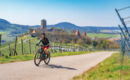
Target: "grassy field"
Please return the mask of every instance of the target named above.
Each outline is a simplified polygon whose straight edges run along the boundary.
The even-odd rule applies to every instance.
[[[13,62],[22,61],[32,60],[34,58],[34,54],[25,54],[25,55],[11,56],[7,56],[0,58],[0,64],[5,63]],[[83,54],[87,54],[95,51],[79,51],[77,52],[64,52],[60,53],[62,52],[53,53],[52,52],[51,57],[66,56],[77,55]]]
[[[88,37],[93,38],[95,37],[100,38],[113,38],[119,36],[116,34],[109,34],[97,33],[88,33],[88,35],[87,33]]]
[[[120,80],[120,68],[121,70],[120,61],[120,54],[118,53],[113,54],[110,58],[109,58],[102,62],[96,66],[85,72],[81,75],[73,77],[73,80]],[[124,65],[122,69],[123,69],[122,72],[121,80],[130,80],[130,59],[126,56],[125,55]]]
[[[29,39],[30,39],[31,43],[31,52],[35,52],[36,48],[35,47],[37,40],[35,38],[33,39],[30,38],[24,40],[23,38],[23,50],[24,54],[30,53],[29,46]],[[9,44],[7,43],[8,44],[4,44],[1,46],[1,50],[0,50],[2,54],[7,55],[9,55],[10,51],[9,53]],[[21,43],[21,39],[18,39],[17,44],[17,49],[16,47],[17,52],[19,55],[22,54],[22,50],[21,47],[22,49]],[[11,43],[10,44],[11,51],[13,54],[13,50],[15,47],[15,43],[13,42]]]

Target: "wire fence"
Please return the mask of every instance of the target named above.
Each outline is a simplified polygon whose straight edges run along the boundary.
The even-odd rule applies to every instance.
[[[1,44],[0,51],[0,57],[7,56],[14,56],[28,54],[35,54],[36,52],[40,47],[38,46],[36,46],[37,40],[35,39],[22,39],[18,40],[16,36],[16,38],[15,41],[7,44],[3,46]],[[52,53],[62,52],[60,53],[65,52],[69,52],[82,51],[86,51],[87,49],[83,47],[77,46],[73,46],[75,45],[69,44],[69,45],[64,43],[60,43],[50,42],[50,47],[49,51]]]
[[[130,61],[130,57],[129,59],[130,55],[129,57],[130,53],[130,35],[129,30],[127,26],[128,26],[128,23],[130,23],[130,21],[127,20],[130,19],[129,15],[127,15],[127,17],[120,16],[122,15],[120,11],[125,11],[123,10],[129,9],[130,11],[130,6],[127,7],[119,9],[115,9],[116,12],[118,17],[119,17],[120,21],[121,21],[121,25],[118,25],[119,29],[120,27],[121,32],[120,37],[121,35],[121,44],[120,42],[121,48],[121,54],[120,63],[121,63],[120,67],[121,65],[120,70],[120,80],[125,79],[123,78],[127,76],[123,75],[126,74],[126,75],[130,73],[128,73],[130,70],[130,63],[129,65]],[[126,13],[125,14],[126,16]]]

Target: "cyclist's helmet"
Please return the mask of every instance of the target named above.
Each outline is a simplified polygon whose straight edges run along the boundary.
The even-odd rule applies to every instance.
[[[45,36],[45,33],[44,32],[41,34]]]

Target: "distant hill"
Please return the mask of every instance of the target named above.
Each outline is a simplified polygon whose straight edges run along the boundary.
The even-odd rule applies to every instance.
[[[69,30],[69,31],[72,30],[80,30],[82,32],[100,32],[102,30],[119,30],[119,28],[117,27],[107,27],[93,26],[78,26],[74,24],[67,22],[62,22],[57,24],[51,25],[46,26],[49,28],[52,27],[57,28],[57,27],[62,29]],[[29,28],[33,28],[40,27],[40,25],[36,25],[32,26],[26,25],[13,24],[3,19],[0,19],[0,31],[4,31],[2,30],[9,31],[10,33],[10,30],[13,35],[13,33],[16,34],[23,33],[28,31]]]
[[[26,32],[30,27],[31,26],[25,25],[23,25],[13,24],[3,19],[0,19],[0,31],[10,32],[12,34],[17,34]]]
[[[52,27],[56,28],[57,27],[67,30],[73,30],[71,29],[75,30],[78,30],[82,32],[100,32],[102,30],[119,30],[119,28],[117,27],[107,27],[93,26],[78,26],[74,24],[67,22],[63,22],[53,25],[48,25],[48,27]]]
[[[3,35],[3,38],[6,39],[8,38],[6,37],[15,37],[17,35],[24,33],[28,31],[28,29],[33,28],[40,27],[40,25],[28,26],[30,25],[22,25],[10,23],[10,22],[4,19],[0,19],[0,33],[4,34]],[[64,29],[68,31],[75,30],[79,30],[81,32],[99,32],[103,30],[119,30],[119,28],[117,27],[109,27],[105,26],[107,27],[93,26],[78,26],[69,22],[60,22],[60,23],[52,25],[47,25],[47,28],[51,28],[51,27]],[[9,39],[10,41],[10,38]]]
[[[62,22],[57,24],[51,25],[46,26],[49,28],[53,27],[56,28],[58,28],[56,27],[70,31],[71,30],[79,30],[81,32],[100,32],[102,30],[119,30],[119,28],[117,27],[107,27],[93,26],[78,26],[74,24],[67,22]],[[26,25],[13,24],[6,20],[2,19],[0,19],[0,31],[2,31],[10,33],[11,35],[15,35],[27,32],[29,28],[33,28],[40,27],[40,25],[36,25],[32,26]]]
[[[0,19],[0,34],[2,34],[2,42],[5,42],[13,40],[15,36],[23,33],[27,32],[29,28],[33,28],[27,25],[23,25],[13,24],[7,21],[8,20]]]

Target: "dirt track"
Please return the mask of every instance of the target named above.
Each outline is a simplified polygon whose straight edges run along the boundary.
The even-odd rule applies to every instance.
[[[31,61],[19,62],[10,63],[4,64],[0,64],[0,80],[71,80],[72,77],[76,75],[78,75],[89,69],[105,59],[110,56],[114,52],[95,52],[97,53],[85,54],[81,55],[67,56],[61,57],[51,58],[51,61],[49,65],[45,65],[44,63],[40,63],[42,64],[38,67],[35,66],[32,60]]]

